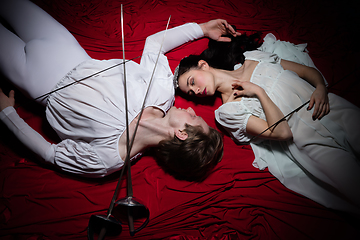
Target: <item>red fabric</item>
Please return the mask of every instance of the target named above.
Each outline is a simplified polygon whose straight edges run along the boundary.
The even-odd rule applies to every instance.
[[[147,227],[130,237],[127,226],[123,225],[123,232],[116,239],[170,239],[175,240],[196,239],[350,239],[360,232],[343,216],[287,189],[266,170],[261,172],[252,166],[254,156],[250,146],[238,146],[225,134],[224,157],[209,178],[202,183],[191,183],[178,181],[167,175],[157,166],[153,157],[149,154],[140,159],[132,168],[134,196],[142,201],[150,210],[150,221]],[[263,0],[203,0],[161,1],[135,0],[129,1],[107,0],[35,0],[35,2],[71,31],[81,44],[93,58],[102,59],[121,58],[120,3],[124,5],[126,59],[141,55],[146,36],[164,29],[171,13],[171,27],[192,21],[200,23],[216,18],[224,18],[243,32],[262,31],[264,35],[269,32],[274,33],[279,39],[299,43],[307,42],[311,57],[331,84],[352,73],[330,90],[346,98],[359,106],[359,99],[356,94],[359,86],[355,79],[359,74],[353,61],[359,50],[349,50],[353,37],[352,32],[357,30],[352,6],[324,1],[301,0],[297,1]],[[0,239],[86,239],[88,220],[92,214],[105,214],[117,183],[117,174],[101,179],[85,179],[58,171],[42,164],[12,136],[4,126],[0,124]],[[49,141],[55,142],[59,139],[45,121],[43,108],[32,103],[18,108],[19,115]],[[178,95],[174,104],[179,107],[192,106],[211,126],[216,128],[213,111],[222,103],[219,98],[202,100],[202,104],[193,103]],[[178,48],[167,55],[173,70],[182,57],[191,53],[198,53],[206,48],[207,39],[202,39]],[[124,180],[118,198],[126,197]],[[17,103],[29,103],[18,92]],[[12,87],[2,82],[1,86],[5,91]]]

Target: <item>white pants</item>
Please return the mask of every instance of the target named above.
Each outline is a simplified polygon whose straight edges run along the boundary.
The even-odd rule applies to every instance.
[[[36,98],[52,90],[56,83],[72,69],[83,61],[90,59],[88,55],[68,30],[44,11],[34,4],[26,0],[0,0],[0,17],[12,28],[13,32],[6,28],[4,25],[0,24],[0,71],[15,85],[31,98]],[[45,105],[45,99],[39,99],[38,101]]]

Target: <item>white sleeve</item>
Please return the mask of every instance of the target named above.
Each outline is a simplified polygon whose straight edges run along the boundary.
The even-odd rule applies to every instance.
[[[107,168],[94,149],[90,144],[82,141],[77,141],[70,139],[66,139],[56,145],[56,148],[54,160],[54,164],[59,168],[64,171],[92,178],[103,177],[119,169],[120,168]]]
[[[144,48],[143,54],[150,52],[157,53],[159,52],[162,41],[163,45],[160,53],[164,54],[169,51],[187,42],[203,37],[204,35],[201,28],[198,24],[194,23],[188,23],[183,25],[169,29],[165,32],[165,30],[152,35],[147,37]],[[166,35],[164,39],[164,34]]]
[[[75,141],[68,139],[63,141],[58,144],[52,144],[47,141],[37,132],[28,125],[17,113],[13,107],[8,107],[0,112],[0,118],[4,123],[15,135],[23,144],[47,162],[55,165],[62,170],[68,172],[78,174],[89,177],[102,177],[108,174],[108,170],[104,165],[104,164],[98,156],[93,148],[87,143],[79,141]]]
[[[13,107],[7,107],[0,112],[0,118],[9,129],[9,130],[13,132],[18,139],[27,147],[43,159],[48,162],[54,163],[54,158],[55,150],[54,146],[44,139],[39,133],[34,130],[24,121],[19,116]]]
[[[245,144],[249,142],[252,137],[246,133],[246,126],[249,118],[252,114],[248,108],[241,102],[229,102],[231,103],[224,104],[218,108],[215,112],[215,119],[227,132],[231,134],[232,138],[237,142],[241,144]]]
[[[194,23],[188,23],[183,25],[169,29],[165,34],[165,30],[152,35],[147,37],[144,48],[143,53],[140,64],[143,67],[151,71],[154,67],[160,48],[161,47],[161,52],[156,69],[156,75],[163,77],[171,77],[172,73],[167,59],[164,54],[169,51],[187,42],[203,37],[204,35],[201,28],[198,24]],[[162,48],[161,46],[163,41]]]

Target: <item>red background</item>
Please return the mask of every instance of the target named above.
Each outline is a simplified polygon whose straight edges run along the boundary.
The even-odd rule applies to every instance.
[[[165,28],[170,14],[172,27],[188,22],[200,23],[216,18],[223,18],[236,26],[241,33],[260,31],[264,34],[271,32],[279,39],[296,43],[308,43],[308,50],[315,64],[324,74],[330,85],[340,80],[341,82],[329,90],[342,96],[359,106],[358,85],[359,72],[356,67],[359,50],[355,47],[358,25],[354,5],[349,1],[320,1],[302,0],[298,1],[272,0],[192,0],[177,1],[163,0],[135,0],[129,1],[107,0],[35,0],[35,2],[66,27],[93,58],[102,59],[121,58],[120,3],[124,5],[126,59],[141,55],[146,37]],[[125,224],[119,239],[306,239],[352,239],[359,231],[351,220],[287,189],[266,170],[260,171],[251,165],[254,157],[250,146],[237,146],[229,137],[224,135],[224,157],[211,176],[202,183],[191,183],[178,181],[167,175],[157,166],[151,154],[146,155],[132,166],[134,196],[142,201],[150,210],[150,221],[147,227],[131,238]],[[105,214],[116,186],[118,174],[101,179],[85,179],[64,173],[42,164],[0,123],[0,239],[86,239],[88,220],[92,214]],[[17,92],[17,104],[24,104],[17,110],[21,117],[48,140],[54,142],[59,140],[46,122],[43,108],[27,100]],[[201,104],[196,104],[178,95],[174,104],[179,107],[192,106],[211,126],[216,128],[213,111],[222,103],[219,98],[207,99]],[[182,57],[191,53],[199,53],[206,48],[207,39],[201,39],[178,48],[167,54],[173,70]],[[124,180],[118,198],[126,197]],[[12,88],[1,79],[0,86],[6,91]]]

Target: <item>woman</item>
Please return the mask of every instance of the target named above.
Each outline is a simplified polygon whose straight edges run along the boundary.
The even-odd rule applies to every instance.
[[[0,118],[19,139],[23,143],[48,163],[53,164],[65,171],[91,177],[100,177],[108,175],[120,169],[126,156],[125,110],[123,82],[123,68],[119,66],[78,83],[57,91],[38,101],[46,106],[47,120],[63,141],[57,144],[51,144],[26,124],[17,114],[14,108],[14,91],[9,92],[9,98],[0,90]],[[237,34],[225,21],[218,19],[200,25],[192,23],[168,30],[162,49],[151,88],[130,155],[133,158],[149,147],[158,147],[159,161],[166,171],[180,179],[191,180],[202,180],[222,157],[222,140],[219,133],[208,126],[202,118],[197,116],[191,108],[185,110],[172,107],[174,100],[172,73],[164,53],[188,41],[205,36],[209,36],[220,41],[229,39],[220,36],[224,33]],[[16,34],[0,24],[0,67],[3,74],[22,91],[33,99],[55,89],[59,88],[121,62],[121,60],[102,61],[91,59],[74,38],[64,27],[33,3],[21,0],[1,1],[0,8],[1,16]],[[127,89],[129,97],[129,135],[132,136],[163,37],[164,31],[147,38],[140,64],[131,61],[126,63],[127,75]]]
[[[360,121],[360,109],[340,97],[327,92],[326,84],[321,74],[314,67],[310,67],[280,58],[274,51],[278,51],[293,58],[303,59],[303,53],[294,45],[276,48],[273,35],[268,35],[262,48],[272,48],[272,53],[256,50],[259,46],[258,36],[249,36],[242,35],[228,45],[214,46],[209,42],[209,48],[200,55],[191,55],[180,62],[174,82],[185,93],[199,97],[210,96],[217,92],[221,94],[223,104],[215,112],[216,119],[232,137],[237,142],[243,144],[251,144],[255,155],[254,166],[262,170],[266,168],[287,187],[328,207],[360,215],[360,194],[358,190],[360,186],[360,136],[358,125]],[[275,126],[263,132],[287,114],[309,100],[309,104]],[[235,70],[227,70],[234,67],[238,60],[243,64]],[[222,59],[218,54],[227,55],[230,60]],[[221,59],[221,63],[217,63],[217,59]],[[237,42],[241,46],[235,46]],[[237,52],[232,51],[237,48]]]

